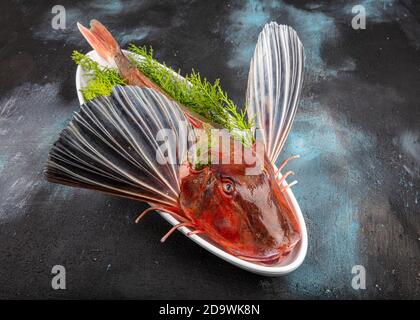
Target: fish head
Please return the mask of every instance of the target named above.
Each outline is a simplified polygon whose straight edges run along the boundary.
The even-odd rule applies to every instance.
[[[272,264],[282,260],[300,240],[300,228],[296,217],[290,208],[276,179],[273,166],[265,154],[257,161],[261,164],[260,170],[249,173],[250,166],[245,163],[236,164],[232,163],[211,164],[197,170],[192,167],[190,163],[185,163],[181,170],[181,182],[180,205],[182,211],[204,235],[233,255],[246,260],[267,264]]]

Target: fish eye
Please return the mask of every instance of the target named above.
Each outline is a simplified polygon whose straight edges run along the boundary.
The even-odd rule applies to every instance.
[[[235,191],[235,187],[233,181],[229,179],[223,179],[222,182],[222,188],[225,194],[230,195]]]

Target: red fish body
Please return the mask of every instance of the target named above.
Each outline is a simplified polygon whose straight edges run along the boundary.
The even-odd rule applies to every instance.
[[[284,196],[283,181],[291,172],[278,179],[274,166],[290,129],[295,113],[301,89],[304,57],[303,48],[295,32],[291,28],[273,23],[268,24],[260,35],[250,69],[247,95],[248,117],[256,119],[256,125],[262,132],[262,139],[246,149],[256,157],[253,163],[229,161],[211,162],[198,167],[188,158],[181,163],[156,165],[157,135],[160,129],[170,129],[177,133],[180,123],[187,122],[193,132],[202,127],[213,128],[205,119],[173,101],[136,68],[132,66],[106,28],[97,21],[93,21],[90,30],[79,25],[79,29],[88,41],[102,57],[115,63],[121,76],[132,86],[115,87],[111,97],[97,99],[83,106],[52,148],[46,172],[48,179],[53,182],[98,190],[151,203],[152,207],[145,211],[140,217],[153,209],[167,212],[182,222],[174,227],[163,239],[180,226],[189,226],[196,234],[200,233],[233,255],[246,260],[267,264],[277,263],[290,253],[301,237],[299,223]],[[221,154],[221,158],[235,159],[235,149],[231,147],[241,143],[232,139],[230,151]],[[246,170],[255,165],[261,170],[251,174]],[[254,151],[260,142],[264,147],[262,153]],[[168,147],[179,151],[177,143]],[[209,155],[214,151],[211,147]]]

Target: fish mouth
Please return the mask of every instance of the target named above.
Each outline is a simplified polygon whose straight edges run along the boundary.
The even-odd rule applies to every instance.
[[[259,257],[255,256],[237,255],[237,257],[243,260],[250,261],[248,262],[258,263],[266,265],[272,265],[280,262],[287,258],[290,253],[294,250],[295,246],[299,241],[297,241],[287,248],[286,250],[279,248],[277,252],[273,254]]]
[[[272,265],[279,262],[280,260],[280,254],[278,253],[267,257],[260,257],[262,258],[247,256],[236,256],[240,259],[251,262],[256,263],[258,263],[266,265]]]
[[[277,247],[272,249],[270,253],[253,255],[249,255],[241,253],[242,254],[236,254],[236,258],[237,257],[243,260],[255,263],[266,265],[270,265],[277,264],[285,260],[294,249],[300,243],[301,237],[300,233],[296,233],[292,235],[287,244],[283,244]]]

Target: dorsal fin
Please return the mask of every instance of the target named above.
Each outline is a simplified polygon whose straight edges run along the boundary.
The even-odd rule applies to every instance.
[[[97,190],[152,203],[167,207],[177,207],[179,192],[179,168],[182,158],[173,159],[178,155],[182,157],[186,156],[188,146],[185,135],[180,134],[192,130],[185,116],[177,104],[152,89],[129,86],[115,86],[110,97],[101,97],[84,104],[67,127],[63,131],[51,150],[45,173],[49,181],[63,184]],[[160,148],[163,142],[157,141],[157,136],[161,129],[170,130],[173,134],[171,143],[165,146],[171,148],[164,155],[165,149]],[[162,164],[158,163],[157,156],[162,158],[170,156],[172,160]]]
[[[302,85],[304,69],[304,49],[295,31],[290,27],[272,22],[265,26],[260,34],[250,66],[246,101],[249,118],[255,119],[256,128],[261,129],[262,137],[265,144],[268,156],[272,163],[276,161],[288,135],[296,112]]]

